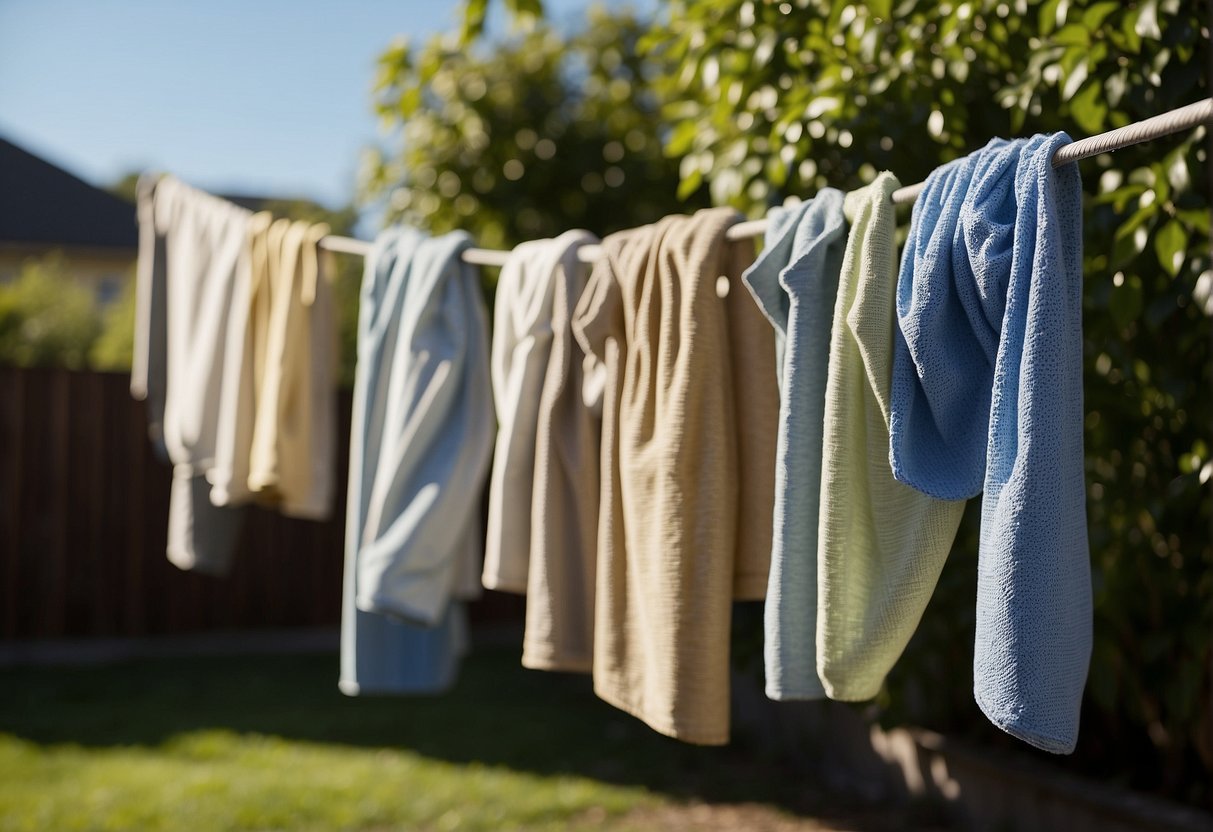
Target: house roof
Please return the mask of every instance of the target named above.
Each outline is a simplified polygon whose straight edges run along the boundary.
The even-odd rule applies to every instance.
[[[0,137],[0,244],[41,244],[57,246],[136,250],[138,237],[134,204],[91,185],[62,169],[5,140]]]

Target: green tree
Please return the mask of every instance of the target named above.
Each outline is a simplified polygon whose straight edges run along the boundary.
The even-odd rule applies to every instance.
[[[472,48],[454,35],[436,36],[418,47],[400,41],[381,56],[375,98],[381,121],[398,132],[400,145],[388,152],[373,152],[364,183],[364,198],[384,202],[388,220],[400,219],[434,232],[466,228],[482,246],[504,247],[532,237],[554,236],[569,228],[584,227],[601,234],[654,220],[670,212],[707,203],[703,194],[685,204],[677,199],[678,163],[663,155],[661,101],[651,83],[664,70],[636,45],[647,27],[630,14],[592,10],[584,26],[567,36],[529,16],[538,4],[515,2],[530,25],[513,37]],[[464,36],[479,33],[485,4],[471,3]]]
[[[118,298],[102,310],[98,336],[92,345],[89,354],[89,363],[92,368],[107,371],[129,371],[132,365],[134,346],[134,331],[136,312],[136,285],[132,274],[126,281]]]
[[[64,366],[75,369],[87,367],[89,352],[100,331],[100,325],[92,292],[71,278],[66,261],[60,252],[38,259],[28,259],[16,280],[0,286],[0,362],[21,366]]]
[[[1067,129],[1080,138],[1208,97],[1208,34],[1198,4],[1167,0],[1121,3],[1096,0],[1013,0],[753,3],[739,0],[675,1],[645,42],[678,68],[659,85],[674,103],[666,113],[676,124],[667,150],[683,159],[687,187],[708,180],[714,199],[756,213],[788,193],[809,194],[826,184],[851,188],[890,168],[907,183],[922,179],[931,168],[984,144],[990,137]],[[1209,302],[1209,209],[1204,129],[1086,162],[1085,335],[1089,517],[1096,597],[1096,635],[1081,750],[1087,764],[1109,774],[1131,774],[1136,784],[1207,803],[1212,762],[1209,673],[1213,647],[1213,550],[1209,538],[1210,407]],[[977,718],[966,685],[943,681],[966,664],[957,619],[972,627],[972,525],[962,537],[916,642],[899,666],[884,702],[890,716],[960,729]]]
[[[1075,138],[1114,128],[1209,96],[1209,35],[1205,4],[1178,0],[787,0],[668,0],[639,46],[647,55],[655,98],[663,103],[665,150],[680,166],[683,195],[707,186],[713,201],[759,215],[789,195],[809,196],[824,185],[852,189],[889,168],[907,184],[992,138],[1068,129]],[[1210,327],[1213,304],[1206,131],[1202,129],[1082,162],[1086,189],[1084,333],[1088,510],[1096,600],[1096,636],[1078,761],[1089,770],[1208,805],[1213,761],[1213,550],[1208,482],[1213,476]],[[971,659],[975,562],[975,517],[969,517],[926,617],[879,703],[885,718],[992,736],[972,704],[965,675]],[[483,24],[485,1],[465,4],[464,38],[474,38]],[[505,4],[525,19],[542,11],[516,0]],[[381,189],[409,179],[396,170],[381,172]],[[432,108],[418,92],[406,114]],[[620,222],[648,220],[628,213]]]

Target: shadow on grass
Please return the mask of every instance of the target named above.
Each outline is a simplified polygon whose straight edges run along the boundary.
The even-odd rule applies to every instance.
[[[347,699],[336,690],[336,655],[141,660],[97,667],[0,669],[0,731],[43,745],[71,743],[95,747],[143,745],[153,747],[184,732],[218,728],[320,743],[407,749],[428,757],[456,763],[476,762],[540,774],[572,774],[617,784],[638,785],[673,796],[715,802],[765,802],[797,813],[850,818],[854,828],[872,828],[855,815],[862,808],[821,792],[807,777],[738,740],[726,748],[693,747],[665,738],[595,698],[587,677],[527,671],[519,666],[516,648],[495,647],[476,650],[466,662],[456,688],[441,697]]]

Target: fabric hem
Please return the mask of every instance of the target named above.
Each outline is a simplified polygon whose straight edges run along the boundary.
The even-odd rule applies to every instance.
[[[528,645],[524,638],[521,662],[522,666],[528,669],[555,672],[588,673],[592,671],[592,656],[580,655],[568,656],[549,646],[538,648]]]
[[[825,697],[833,701],[848,702],[862,702],[874,699],[879,693],[883,681],[874,687],[849,687],[825,685]]]
[[[994,726],[1008,734],[1040,750],[1058,755],[1072,754],[1077,744],[1077,737],[1067,742],[1054,737],[1023,729],[1016,724],[1018,719],[995,707],[975,690],[974,698],[980,710]]]
[[[773,701],[820,701],[830,698],[824,691],[805,692],[793,690],[783,686],[776,686],[768,684],[765,688],[764,692],[767,698]]]
[[[721,746],[729,744],[729,737],[727,731],[722,734],[705,732],[702,736],[697,735],[691,736],[693,732],[681,731],[671,723],[663,720],[652,719],[643,713],[643,709],[631,703],[607,693],[595,684],[594,693],[606,703],[638,719],[654,731],[677,740],[691,744],[709,746]]]
[[[522,595],[526,595],[527,591],[527,581],[525,578],[521,580],[513,580],[499,576],[489,577],[482,576],[481,581],[482,586],[486,589],[499,592],[503,592]]]

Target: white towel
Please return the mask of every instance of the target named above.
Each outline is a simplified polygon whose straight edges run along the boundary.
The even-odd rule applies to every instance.
[[[499,275],[495,300],[491,358],[493,392],[498,424],[490,485],[483,583],[486,588],[519,593],[526,593],[532,540],[532,500],[534,489],[541,399],[553,343],[552,316],[556,286],[567,273],[579,273],[575,247],[594,238],[585,231],[571,231],[554,240],[535,240],[522,243],[511,251]]]
[[[140,233],[135,351],[131,382],[132,396],[148,401],[151,436],[162,444],[173,466],[167,550],[169,560],[181,568],[220,574],[228,569],[243,515],[239,511],[211,505],[207,476],[214,464],[224,389],[231,385],[224,375],[239,364],[229,355],[237,341],[233,334],[233,301],[247,277],[247,260],[243,257],[251,214],[247,210],[187,186],[172,177],[140,180],[138,194]]]

